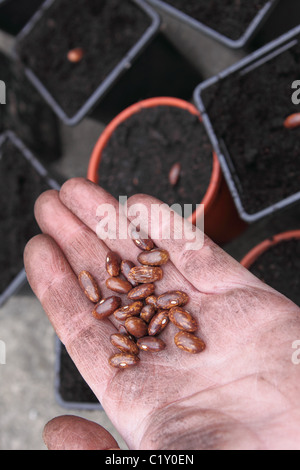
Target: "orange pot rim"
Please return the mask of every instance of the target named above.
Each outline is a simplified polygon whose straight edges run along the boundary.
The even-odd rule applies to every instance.
[[[141,111],[141,110],[158,106],[171,106],[180,108],[189,111],[190,113],[199,117],[200,122],[202,122],[202,118],[200,113],[194,105],[182,99],[170,97],[157,97],[140,101],[128,107],[119,114],[108,124],[99,138],[92,152],[88,168],[87,179],[97,184],[99,181],[99,176],[98,172],[101,161],[103,151],[117,127],[133,115]],[[216,154],[213,151],[213,168],[210,182],[205,195],[200,204],[205,205],[205,209],[207,212],[213,204],[218,194],[222,179],[222,172],[220,164]],[[203,212],[201,205],[192,215],[189,219],[191,222],[195,224],[197,219]]]
[[[283,241],[286,241],[294,239],[300,239],[300,230],[292,230],[294,231],[289,231],[278,234],[270,238],[265,240],[253,248],[243,259],[241,263],[245,268],[249,269],[256,261],[259,257],[269,249]]]

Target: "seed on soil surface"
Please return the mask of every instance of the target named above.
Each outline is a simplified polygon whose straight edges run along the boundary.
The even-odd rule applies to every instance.
[[[175,163],[172,167],[169,173],[169,181],[172,186],[176,186],[179,180],[181,172],[181,164],[179,163]]]
[[[115,277],[119,276],[121,268],[121,260],[120,256],[116,253],[112,251],[107,252],[106,261],[106,269],[108,273],[111,277]]]
[[[139,262],[144,265],[153,266],[159,266],[163,265],[167,263],[169,259],[169,254],[166,250],[160,249],[153,249],[155,250],[147,251],[143,252],[139,254],[138,259]]]
[[[187,331],[191,333],[195,332],[198,328],[198,324],[194,318],[191,314],[180,307],[174,307],[170,309],[169,314],[169,318],[172,323],[179,329]]]
[[[168,311],[163,310],[159,312],[151,319],[148,329],[148,335],[151,336],[155,336],[161,333],[165,328],[168,325],[169,321]]]
[[[132,230],[131,235],[132,239],[136,246],[142,250],[147,251],[149,251],[153,249],[154,248],[154,244],[152,240],[151,239],[146,237],[145,235],[141,233],[136,231],[137,230]]]
[[[132,268],[136,265],[132,262],[128,260],[123,260],[121,264],[121,272],[126,279],[126,280],[130,282],[130,281],[128,278],[129,273]],[[138,285],[138,283],[131,281],[132,286],[134,287]]]
[[[149,323],[155,314],[156,312],[156,308],[152,305],[145,305],[142,309],[140,313],[140,317],[147,323]]]
[[[106,287],[113,291],[122,294],[127,294],[131,289],[132,291],[132,285],[126,280],[124,280],[119,277],[111,277],[106,280]]]
[[[158,267],[144,266],[139,266],[131,269],[129,274],[128,277],[130,281],[132,281],[137,282],[141,284],[146,283],[153,283],[157,281],[160,281],[163,277],[163,273],[162,268]]]
[[[125,323],[125,327],[130,334],[137,338],[139,338],[143,337],[147,335],[148,325],[141,318],[137,317],[130,317],[126,319]]]
[[[119,353],[121,354],[116,354],[110,357],[109,362],[110,365],[115,368],[123,369],[127,369],[136,366],[139,362],[140,360],[138,356],[133,354],[125,353]]]
[[[86,296],[88,297],[91,302],[96,303],[100,301],[101,297],[100,290],[96,281],[92,275],[87,271],[82,271],[79,275],[78,277],[79,283]]]
[[[179,306],[183,306],[187,304],[189,300],[189,296],[185,293],[180,291],[170,291],[159,296],[157,300],[157,308],[165,309],[169,309],[173,307]]]
[[[124,334],[116,333],[117,334],[112,334],[110,338],[112,344],[116,347],[121,351],[127,353],[129,353],[135,355],[139,354],[139,349],[136,344],[128,335]]]
[[[148,283],[150,284],[146,284],[140,285],[132,289],[127,295],[130,300],[141,300],[146,298],[150,296],[154,293],[155,289],[155,285],[152,283]]]
[[[93,311],[93,315],[96,319],[101,320],[108,317],[113,314],[115,310],[116,310],[120,307],[121,303],[121,298],[116,296],[112,296],[107,298],[100,301],[95,307]]]
[[[206,346],[204,342],[198,337],[191,333],[184,331],[179,331],[175,336],[174,341],[177,347],[191,354],[197,354],[203,352],[206,348]]]
[[[156,337],[151,336],[148,336],[138,339],[137,344],[138,348],[144,351],[153,352],[159,352],[165,349],[166,345],[162,340]]]
[[[83,59],[84,55],[84,50],[81,48],[75,48],[71,50],[68,53],[67,57],[70,62],[74,63],[78,63]]]
[[[137,301],[129,305],[128,305],[121,307],[114,312],[114,317],[119,321],[125,321],[128,317],[133,316],[135,316],[139,315],[143,307],[143,302],[139,301]]]
[[[300,113],[294,113],[287,117],[284,122],[284,127],[287,129],[294,129],[300,127]]]

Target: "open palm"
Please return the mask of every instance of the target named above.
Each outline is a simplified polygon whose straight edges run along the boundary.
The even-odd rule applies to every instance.
[[[111,368],[107,359],[117,350],[110,344],[110,335],[117,331],[113,320],[98,321],[91,315],[92,305],[79,288],[77,276],[83,269],[91,272],[97,280],[104,297],[113,295],[104,284],[108,276],[104,268],[107,250],[115,250],[123,258],[135,262],[140,251],[131,240],[101,240],[96,236],[97,209],[100,204],[109,203],[118,206],[118,202],[99,187],[83,179],[73,179],[64,184],[60,192],[50,191],[43,194],[36,203],[36,217],[43,233],[30,241],[25,250],[25,265],[29,282],[44,308],[58,335],[84,378],[100,401],[111,420],[131,449],[291,449],[300,448],[298,435],[300,423],[299,394],[300,367],[292,363],[292,343],[300,337],[300,308],[261,282],[206,237],[203,249],[196,251],[186,250],[186,240],[154,240],[156,245],[169,251],[170,261],[164,268],[164,279],[156,284],[156,293],[160,294],[170,290],[181,290],[189,294],[191,300],[187,307],[199,323],[199,335],[208,347],[202,354],[192,355],[178,349],[173,342],[177,328],[170,323],[161,336],[168,348],[158,353],[140,352],[141,362],[137,367],[123,371]],[[44,433],[48,448],[97,448],[102,449],[116,447],[114,439],[98,425],[75,417],[60,417],[49,423]],[[139,195],[128,200],[129,206],[138,202],[147,206],[159,202],[149,196]]]

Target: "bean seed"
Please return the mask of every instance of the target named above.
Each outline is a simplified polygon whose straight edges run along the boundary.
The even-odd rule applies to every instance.
[[[287,129],[294,129],[300,127],[300,113],[294,113],[287,117],[285,121],[284,122],[284,127]]]
[[[151,319],[148,329],[148,335],[151,336],[155,336],[162,332],[169,322],[168,311],[163,310],[159,312]]]
[[[136,344],[132,339],[130,339],[128,335],[124,334],[117,333],[112,335],[111,335],[110,339],[112,344],[120,350],[120,351],[131,354],[136,355],[139,353],[139,349]]]
[[[183,306],[187,304],[189,300],[189,296],[185,293],[180,291],[170,291],[159,296],[157,300],[157,307],[163,309],[169,309],[173,307],[179,306]]]
[[[145,303],[148,305],[151,305],[157,309],[157,297],[155,295],[151,295],[145,299]]]
[[[115,296],[112,296],[107,298],[100,301],[95,307],[93,311],[93,315],[96,319],[101,320],[113,314],[115,310],[119,308],[121,304],[121,300],[120,298]]]
[[[67,57],[70,62],[74,63],[78,63],[83,59],[84,55],[84,50],[81,48],[76,48],[69,51]]]
[[[176,335],[174,339],[176,346],[181,349],[191,354],[197,354],[203,352],[206,348],[206,346],[204,342],[198,337],[193,334],[190,333],[185,331],[181,331],[176,334]]]
[[[140,313],[140,317],[147,323],[149,323],[155,314],[156,312],[156,308],[152,305],[145,305],[142,309]]]
[[[115,277],[119,276],[121,268],[121,260],[120,256],[117,253],[110,251],[107,253],[106,260],[106,269],[108,273],[111,277]]]
[[[138,283],[129,280],[128,277],[130,271],[135,265],[134,263],[128,260],[123,260],[121,264],[121,271],[123,275],[126,279],[127,281],[131,282],[132,286],[134,287],[138,285]]]
[[[113,291],[121,294],[125,294],[129,292],[132,288],[132,285],[126,280],[121,279],[123,278],[117,277],[111,277],[106,280],[106,287]]]
[[[180,307],[174,307],[170,309],[169,314],[169,318],[172,323],[179,329],[187,331],[191,333],[195,332],[198,328],[197,322],[196,321],[191,314]]]
[[[153,294],[155,290],[155,285],[152,283],[148,283],[150,284],[146,284],[140,285],[132,289],[127,295],[130,300],[140,300],[144,299]]]
[[[131,269],[129,274],[128,277],[130,281],[132,281],[137,282],[141,284],[146,283],[151,283],[162,280],[163,274],[162,268],[158,267],[142,266],[138,266],[140,267],[135,267]]]
[[[165,250],[159,249],[155,249],[150,251],[141,252],[138,257],[138,261],[143,265],[154,266],[159,266],[163,265],[167,263],[169,259],[169,253]]]
[[[165,349],[166,345],[162,340],[156,337],[151,336],[148,336],[138,339],[137,344],[138,348],[144,351],[153,352],[159,352]]]
[[[125,321],[128,317],[132,316],[136,316],[139,315],[143,307],[143,302],[139,301],[137,301],[129,305],[127,305],[120,308],[115,311],[114,314],[115,318],[119,321]]]
[[[175,163],[172,167],[169,173],[169,181],[172,186],[176,186],[179,180],[181,172],[181,164],[179,163]]]
[[[109,362],[110,365],[115,368],[123,369],[127,369],[136,366],[139,362],[140,360],[138,356],[136,355],[131,354],[127,353],[119,353],[121,354],[116,354],[110,357]]]
[[[82,271],[79,275],[78,277],[79,283],[86,296],[88,297],[91,302],[96,303],[100,301],[101,297],[100,290],[95,279],[94,278],[88,271]]]
[[[137,230],[133,230],[131,233],[131,235],[132,239],[136,246],[142,250],[147,251],[149,251],[153,249],[154,248],[154,244],[152,240],[148,238],[147,237],[146,235],[136,231]]]
[[[126,319],[125,323],[125,327],[130,334],[137,338],[141,338],[147,334],[148,326],[141,318],[137,317],[130,317]]]

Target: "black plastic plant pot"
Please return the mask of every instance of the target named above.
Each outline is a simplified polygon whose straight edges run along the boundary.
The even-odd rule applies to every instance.
[[[26,77],[22,68],[9,57],[0,52],[0,78],[5,84],[6,105],[0,105],[0,133],[6,130],[14,131],[24,143],[42,162],[47,163],[57,160],[61,155],[61,144],[59,122],[57,117]]]
[[[34,218],[33,210],[35,201],[41,193],[49,189],[59,189],[59,185],[50,177],[45,169],[16,135],[12,131],[7,131],[0,136],[0,189],[1,193],[0,204],[1,208],[0,212],[1,226],[0,238],[1,242],[0,258],[1,262],[0,291],[0,307],[26,283],[26,276],[23,264],[23,253],[25,246],[29,239],[40,232]]]
[[[65,409],[86,410],[97,410],[102,409],[102,406],[92,391],[82,377],[69,355],[65,347],[56,336],[56,346],[55,381],[55,398],[58,404]]]
[[[182,98],[189,92],[189,100],[197,83],[201,79],[192,66],[187,63],[160,33],[160,16],[142,0],[103,0],[79,0],[72,2],[65,0],[48,0],[18,36],[15,50],[25,69],[27,75],[39,92],[66,125],[77,125],[87,114],[105,122],[111,119],[124,108],[141,99],[167,92]]]
[[[146,0],[150,5],[165,13],[171,17],[176,18],[202,33],[216,40],[227,47],[234,49],[246,49],[261,29],[271,13],[278,0],[261,0],[256,1],[242,0],[238,2],[235,0],[163,0]]]
[[[247,57],[233,66],[199,85],[195,91],[194,98],[197,107],[203,116],[203,120],[220,163],[241,218],[249,223],[255,222],[300,200],[300,127],[295,129],[287,128],[286,119],[291,115],[299,111],[299,105],[294,104],[292,100],[293,92],[292,85],[299,75],[300,47],[300,29],[299,27]]]
[[[300,24],[300,4],[299,0],[278,0],[271,13],[264,24],[263,28],[259,31],[251,45],[252,50],[255,50],[261,47],[296,27]]]
[[[0,29],[3,30],[12,35],[17,35],[30,19],[40,6],[44,0],[0,0]]]

